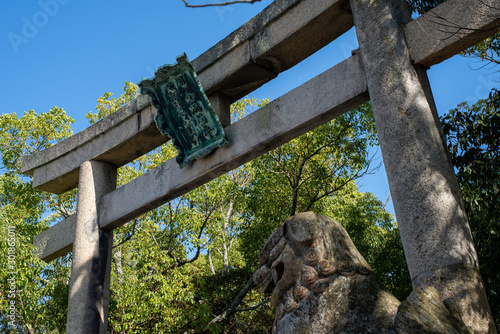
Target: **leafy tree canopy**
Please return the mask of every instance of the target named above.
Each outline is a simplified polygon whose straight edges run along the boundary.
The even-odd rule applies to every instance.
[[[114,240],[109,329],[111,333],[248,332],[266,332],[271,325],[273,316],[266,299],[248,280],[256,267],[256,255],[269,235],[279,223],[294,213],[310,210],[331,215],[344,224],[381,279],[402,296],[407,292],[409,285],[400,243],[394,219],[373,195],[360,193],[353,181],[372,170],[366,149],[377,142],[370,105],[364,105],[276,149],[254,161],[238,168],[146,214],[115,230]],[[16,228],[16,285],[21,288],[15,294],[16,308],[16,329],[9,327],[5,312],[0,315],[1,328],[31,333],[42,332],[53,333],[64,332],[65,328],[71,254],[46,264],[33,256],[33,237],[56,222],[74,213],[76,190],[57,196],[33,190],[30,179],[20,174],[19,156],[41,150],[71,135],[72,120],[62,109],[55,107],[48,113],[37,114],[31,111],[19,118],[13,114],[2,115],[0,119],[2,130],[0,140],[4,173],[0,176],[1,230],[7,235],[10,224]],[[171,144],[166,144],[118,170],[119,187],[177,155]],[[136,98],[137,86],[126,82],[123,94],[115,99],[109,92],[99,99],[94,113],[88,112],[87,117],[92,124]],[[233,122],[266,104],[269,100],[243,99],[232,106]],[[7,241],[2,239],[1,285],[8,287]],[[5,294],[0,297],[4,307],[11,300]]]

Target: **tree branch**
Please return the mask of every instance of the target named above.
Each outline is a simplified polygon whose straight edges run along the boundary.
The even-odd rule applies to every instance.
[[[121,245],[132,238],[135,233],[136,229],[136,224],[137,226],[138,219],[134,219],[133,228],[131,232],[127,234],[127,236],[118,243],[112,246],[113,249]]]
[[[182,0],[186,7],[193,8],[198,8],[216,6],[225,6],[234,4],[243,3],[253,4],[253,3],[261,1],[262,0],[242,0],[228,1],[220,3],[211,3],[196,5],[189,4],[187,0]]]
[[[181,260],[175,256],[173,254],[170,249],[167,251],[167,255],[173,259],[174,259],[175,263],[170,266],[165,270],[161,273],[165,275],[167,271],[171,269],[180,267],[192,262],[196,261],[199,257],[201,251],[202,245],[198,244],[196,253],[193,257],[193,258],[186,260]],[[198,239],[200,239],[207,224],[213,212],[214,211],[209,211],[211,212],[208,212],[198,234]]]
[[[235,309],[235,313],[238,312],[242,312],[251,311],[257,309],[262,306],[270,302],[270,298],[267,298],[258,304],[257,305],[245,308],[237,308]]]
[[[255,284],[252,278],[250,278],[244,287],[233,301],[229,307],[221,314],[210,321],[207,326],[208,327],[213,324],[228,319],[232,315],[237,312],[247,311],[255,309],[270,301],[267,299],[255,306],[248,308],[236,308],[241,302],[246,295],[251,289]]]

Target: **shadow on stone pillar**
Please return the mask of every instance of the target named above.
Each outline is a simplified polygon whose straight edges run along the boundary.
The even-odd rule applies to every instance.
[[[406,2],[399,0],[350,0],[353,15],[382,153],[409,271],[414,287],[434,286],[443,300],[454,295],[466,324],[472,327],[476,333],[495,333],[494,325],[479,271],[478,261],[466,215],[463,206],[457,180],[445,144],[425,70],[415,68],[412,64],[402,28],[411,18]]]
[[[106,333],[107,329],[110,286],[111,254],[113,239],[113,232],[101,230],[98,225],[98,209],[101,196],[114,190],[116,186],[116,168],[113,164],[95,161],[86,161],[80,167],[80,173],[77,204],[75,236],[73,247],[73,253],[68,308],[67,324],[66,329],[67,333]]]

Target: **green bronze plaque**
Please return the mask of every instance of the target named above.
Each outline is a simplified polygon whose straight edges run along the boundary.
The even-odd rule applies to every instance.
[[[223,129],[209,102],[208,98],[204,92],[193,68],[186,55],[182,54],[176,58],[177,63],[172,65],[165,65],[157,69],[154,79],[144,79],[139,84],[142,93],[151,96],[153,104],[158,110],[155,120],[158,128],[162,134],[170,137],[178,151],[177,161],[181,167],[189,165],[196,159],[202,158],[218,147],[222,147],[228,143]]]

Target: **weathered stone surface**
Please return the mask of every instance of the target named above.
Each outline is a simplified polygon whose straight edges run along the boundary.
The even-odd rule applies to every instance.
[[[440,295],[441,299],[453,298],[456,302],[461,314],[464,319],[472,319],[472,323],[488,324],[487,333],[496,333],[494,324],[489,322],[491,315],[489,308],[484,312],[478,312],[478,310],[484,309],[484,304],[488,305],[483,282],[479,270],[476,266],[465,263],[459,263],[423,273],[416,277],[412,281],[414,286],[424,288],[430,286],[437,286],[441,287]],[[472,326],[469,322],[468,326]]]
[[[282,252],[286,245],[286,239],[282,237],[274,247],[269,254],[268,260],[267,261],[271,262],[277,259],[278,257]]]
[[[151,99],[145,95],[141,97],[123,107],[118,111],[94,124],[83,131],[43,151],[22,158],[23,173],[33,175],[33,188],[59,194],[72,189],[78,186],[79,168],[80,164],[86,161],[93,160],[106,161],[119,167],[148,152],[169,140],[169,138],[162,135],[155,125],[156,108],[151,105]]]
[[[308,212],[293,216],[286,221],[284,239],[288,242],[279,258],[272,262],[263,263],[259,271],[259,278],[256,283],[262,282],[262,274],[266,273],[273,278],[264,288],[269,292],[273,286],[271,300],[276,313],[273,332],[280,333],[395,333],[394,319],[400,303],[377,282],[370,268],[340,224],[327,217]]]
[[[260,31],[283,14],[287,10],[301,1],[302,0],[277,0],[279,1],[274,1],[261,12],[229,35],[220,41],[193,61],[194,68],[198,73],[223,57],[230,51],[251,38]]]
[[[275,231],[273,233],[268,239],[264,245],[261,251],[258,255],[258,258],[261,263],[264,263],[268,261],[268,257],[271,252],[282,238],[283,236],[283,224],[280,224],[279,228]],[[274,258],[273,260],[270,261],[274,261]]]
[[[75,235],[76,215],[72,215],[34,237],[33,243],[36,249],[36,255],[41,259],[47,262],[49,262],[56,258],[64,255],[73,249],[73,243]]]
[[[271,294],[271,305],[275,311],[273,333],[285,334],[294,333],[322,334],[327,333],[347,333],[452,334],[472,334],[462,321],[458,307],[453,299],[442,301],[435,288],[417,289],[402,304],[377,281],[369,266],[354,245],[344,228],[332,219],[309,212],[291,216],[268,240],[277,239],[275,235],[283,235],[286,244],[277,260],[264,262],[253,276],[254,281],[259,284],[264,292]],[[265,244],[265,248],[278,242],[272,241]]]
[[[66,328],[67,333],[77,334],[98,333],[103,334],[107,332],[108,316],[108,310],[110,291],[111,256],[112,252],[113,236],[113,231],[105,231],[99,228],[98,216],[100,197],[116,188],[117,171],[116,167],[109,163],[94,161],[87,161],[80,166],[80,177],[77,207],[75,233],[69,293],[68,304],[68,314]]]
[[[404,0],[352,0],[351,5],[374,113],[378,135],[401,237],[411,278],[415,283],[415,278],[424,273],[431,274],[437,269],[463,263],[478,267],[477,257],[461,198],[457,180],[448,153],[425,71],[412,65],[402,26],[410,21],[410,12]],[[488,333],[492,323],[487,300],[483,298],[484,292],[473,297],[479,300],[478,307],[471,312],[466,308],[460,309],[466,323],[479,333]],[[457,297],[475,292],[461,282],[462,275],[457,275],[451,292]],[[436,280],[434,285],[443,299],[449,292],[444,283]],[[461,307],[466,305],[457,299]]]
[[[395,320],[398,327],[397,334],[417,334],[424,333],[447,334],[473,334],[474,332],[464,324],[457,307],[453,299],[442,301],[436,289],[431,286],[425,289],[417,288],[410,295],[399,307],[397,315]]]
[[[193,61],[193,65],[208,96],[216,92],[223,93],[234,101],[246,95],[274,78],[280,73],[290,68],[323,47],[348,30],[353,26],[351,13],[346,9],[344,0],[279,0],[273,2],[260,13]]]
[[[408,23],[404,29],[406,39],[412,60],[417,64],[429,67],[445,60],[492,35],[500,30],[500,0],[448,0],[417,19]]]
[[[21,171],[27,175],[32,175],[33,169],[37,168],[50,162],[51,161],[63,156],[89,142],[96,137],[104,134],[112,128],[117,126],[126,121],[137,113],[151,106],[151,98],[145,95],[140,95],[132,102],[124,106],[112,114],[67,139],[57,145],[52,146],[42,151],[27,155],[21,157],[22,166]]]
[[[220,93],[216,93],[208,97],[211,104],[214,110],[218,117],[220,122],[224,128],[231,124],[231,117],[230,113],[231,99],[224,94]]]

